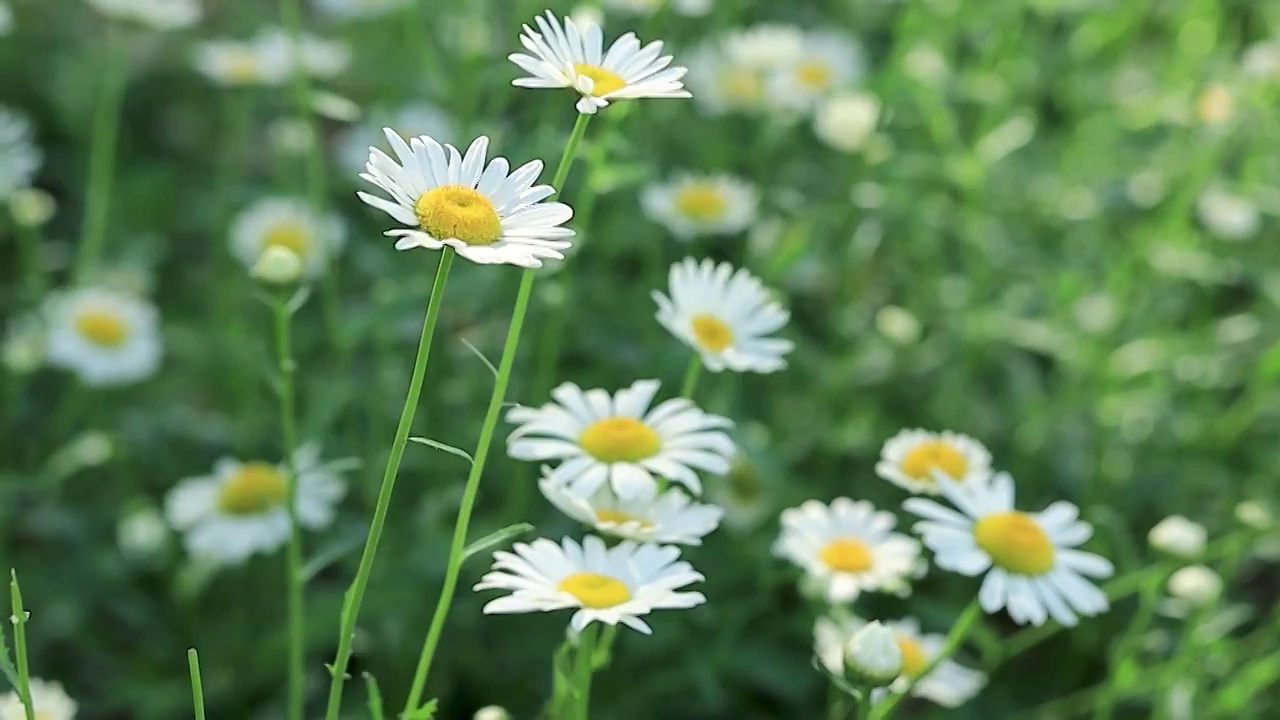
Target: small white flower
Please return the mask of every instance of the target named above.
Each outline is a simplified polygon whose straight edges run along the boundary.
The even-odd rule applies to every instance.
[[[782,69],[791,67],[801,56],[804,36],[799,28],[787,25],[763,24],[730,34],[706,44],[690,53],[688,82],[697,104],[710,114],[738,111],[758,111],[769,107],[773,102],[768,89],[771,77]]]
[[[907,309],[893,305],[886,305],[878,310],[875,316],[876,329],[887,339],[899,345],[911,345],[918,341],[922,330],[920,322],[916,316]]]
[[[78,710],[77,704],[64,690],[60,683],[31,678],[29,682],[32,704],[37,720],[73,720]],[[27,716],[20,696],[16,689],[0,697],[0,720],[25,720]]]
[[[734,444],[723,431],[733,425],[728,419],[705,413],[687,398],[668,399],[650,410],[650,405],[661,384],[655,380],[640,380],[612,395],[601,388],[585,391],[573,383],[564,383],[551,392],[554,401],[537,408],[520,406],[509,410],[506,420],[519,425],[508,437],[508,453],[515,459],[533,461],[562,460],[550,477],[579,495],[589,496],[607,482],[622,499],[652,497],[658,486],[658,476],[678,482],[697,495],[702,487],[695,470],[721,475],[729,470]]]
[[[642,46],[634,33],[627,33],[619,38],[605,51],[603,47],[603,33],[599,25],[591,24],[581,29],[567,17],[563,22],[548,10],[546,17],[535,17],[536,31],[526,24],[520,39],[522,44],[532,55],[513,53],[508,58],[530,75],[513,81],[513,85],[530,88],[572,88],[582,96],[576,107],[581,114],[593,114],[614,100],[644,98],[690,98],[681,81],[686,72],[685,67],[671,66],[672,56],[660,56],[663,44],[660,40]]]
[[[315,5],[319,11],[339,21],[358,20],[371,18],[412,7],[415,0],[316,0]]]
[[[603,0],[604,7],[612,11],[634,15],[651,16],[668,4],[676,14],[687,17],[699,17],[707,15],[713,7],[714,0]]]
[[[1255,43],[1247,47],[1242,57],[1242,70],[1247,75],[1271,82],[1280,82],[1280,37]]]
[[[1200,607],[1211,603],[1221,595],[1223,584],[1221,577],[1211,569],[1203,565],[1191,565],[1175,571],[1168,579],[1168,591],[1173,598],[1186,602],[1195,607]]]
[[[184,479],[168,493],[165,504],[167,520],[175,530],[185,534],[185,546],[190,555],[226,564],[238,564],[253,554],[273,552],[287,541],[290,533],[287,501],[289,470],[287,466],[258,461],[246,462],[225,458],[216,463],[212,474]],[[301,527],[317,530],[328,526],[334,518],[336,505],[345,494],[346,486],[340,463],[322,464],[318,445],[308,444],[298,449],[292,458],[297,474],[297,514]]]
[[[16,191],[28,187],[43,163],[43,155],[40,149],[34,144],[32,127],[26,116],[19,113],[0,106],[0,200],[7,199]]]
[[[33,372],[43,365],[46,359],[47,347],[47,328],[38,313],[31,313],[11,319],[5,331],[3,343],[0,347],[0,361],[8,372],[19,375],[24,375]]]
[[[609,549],[599,537],[588,535],[581,545],[567,537],[559,544],[547,539],[539,539],[530,544],[516,543],[512,552],[496,551],[494,566],[473,589],[479,591],[493,589],[511,590],[511,594],[491,601],[482,610],[487,614],[542,612],[572,608],[576,610],[570,622],[573,631],[580,632],[593,621],[615,626],[620,623],[645,634],[651,634],[651,627],[640,618],[654,610],[691,608],[706,602],[700,592],[677,592],[680,588],[705,579],[686,562],[679,561],[680,552],[677,547],[623,542]]]
[[[1251,499],[1240,502],[1234,510],[1235,517],[1242,523],[1251,528],[1258,530],[1268,529],[1275,521],[1274,515],[1266,503],[1260,500]]]
[[[279,86],[289,78],[291,70],[290,46],[286,38],[278,33],[260,33],[249,40],[244,41],[222,38],[197,43],[191,59],[196,70],[214,82],[227,87],[246,86]]]
[[[311,76],[324,79],[336,77],[348,68],[352,59],[351,47],[344,41],[327,39],[304,32],[300,33],[295,44],[292,34],[283,28],[277,27],[269,27],[261,31],[261,35],[266,41],[280,44],[288,49],[290,61],[290,72],[295,67],[300,67],[303,72]]]
[[[86,0],[87,3],[103,14],[122,21],[134,22],[159,31],[171,31],[190,27],[200,20],[202,12],[199,0]]]
[[[692,502],[680,489],[672,488],[655,496],[626,499],[619,497],[608,484],[602,484],[595,492],[586,496],[573,492],[570,487],[552,479],[552,469],[544,465],[539,486],[544,496],[567,516],[604,534],[634,541],[700,545],[703,537],[716,529],[724,512],[720,507]]]
[[[671,333],[697,351],[708,369],[715,372],[726,370],[768,373],[786,368],[784,356],[795,347],[790,341],[769,336],[784,326],[789,319],[789,313],[773,300],[761,281],[744,269],[734,270],[729,263],[716,264],[712,259],[705,259],[700,263],[690,257],[672,266],[669,275],[670,298],[655,290],[652,295],[658,306],[657,320]]]
[[[823,30],[805,33],[798,54],[790,62],[774,67],[768,81],[768,94],[771,102],[778,108],[790,111],[807,111],[833,92],[849,85],[863,73],[863,62],[861,48],[853,39],[841,33]]]
[[[1222,239],[1239,241],[1249,239],[1257,233],[1261,225],[1261,219],[1257,206],[1246,197],[1232,193],[1220,186],[1214,185],[1205,190],[1197,201],[1196,210],[1201,223],[1212,233]]]
[[[231,224],[230,239],[231,251],[246,269],[254,269],[268,250],[275,248],[289,251],[300,261],[302,274],[309,278],[320,276],[345,243],[345,228],[337,215],[319,212],[305,201],[281,197],[267,197],[259,200],[239,213]]]
[[[844,644],[842,655],[845,676],[858,685],[873,688],[883,687],[893,682],[902,672],[904,658],[894,633],[878,621],[873,621],[856,630]]]
[[[897,520],[892,513],[876,510],[871,503],[840,497],[828,505],[813,499],[781,513],[782,530],[773,547],[774,554],[791,561],[824,586],[828,601],[835,603],[853,602],[863,591],[901,593],[908,589],[909,580],[923,574],[924,567],[919,558],[921,544],[908,536],[892,532]]]
[[[689,240],[700,235],[732,235],[744,231],[755,219],[760,195],[755,186],[744,180],[725,174],[701,174],[683,173],[666,183],[646,186],[641,195],[641,205],[646,215],[664,226],[680,240]]]
[[[1078,616],[1095,616],[1110,608],[1106,595],[1086,578],[1107,578],[1115,571],[1111,563],[1100,556],[1074,549],[1092,536],[1092,526],[1078,519],[1078,507],[1065,501],[1055,502],[1040,513],[1023,513],[1014,508],[1014,482],[1007,473],[999,473],[991,479],[959,485],[938,472],[937,483],[943,494],[961,513],[919,496],[905,501],[903,508],[926,519],[913,526],[935,555],[934,563],[940,568],[969,576],[985,575],[979,595],[982,610],[992,614],[1005,607],[1016,624],[1044,625],[1049,616],[1068,628],[1078,623]]]
[[[392,148],[385,140],[383,128],[390,127],[404,139],[424,135],[442,142],[454,141],[456,134],[454,122],[439,108],[424,102],[419,102],[392,109],[375,109],[369,113],[368,120],[346,130],[337,137],[337,154],[343,166],[358,174],[364,168],[371,147],[377,147],[385,152],[393,152]]]
[[[56,293],[48,298],[44,307],[47,330],[47,359],[50,364],[76,373],[85,385],[106,386],[131,383],[149,378],[158,370],[163,352],[157,311],[152,305],[136,297],[104,288],[86,288]]]
[[[986,479],[991,474],[991,455],[981,443],[968,436],[948,431],[939,433],[918,429],[901,430],[884,444],[876,470],[879,476],[913,493],[938,494],[940,490],[934,478],[939,472],[959,483],[966,484]]]
[[[1204,550],[1207,539],[1207,531],[1204,526],[1180,515],[1172,515],[1163,519],[1152,528],[1148,536],[1149,542],[1153,548],[1169,554],[1188,559],[1198,557]]]
[[[856,91],[843,91],[825,98],[818,104],[813,121],[814,132],[820,141],[841,152],[850,153],[860,150],[874,131],[880,115],[880,101],[873,94]]]
[[[549,185],[533,185],[543,169],[542,161],[531,161],[510,173],[507,159],[499,157],[487,162],[488,137],[476,138],[464,156],[451,145],[442,146],[429,136],[414,137],[407,144],[393,129],[385,128],[385,134],[400,163],[373,146],[362,178],[389,193],[391,201],[362,192],[356,193],[365,202],[413,229],[392,229],[383,234],[398,238],[396,249],[453,247],[460,256],[480,264],[506,263],[525,267],[541,267],[543,258],[563,259],[561,251],[569,247],[573,231],[561,226],[572,217],[571,207],[559,202],[542,202],[557,191]]]

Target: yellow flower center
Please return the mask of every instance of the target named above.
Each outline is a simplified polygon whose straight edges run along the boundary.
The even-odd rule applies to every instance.
[[[104,347],[116,347],[124,343],[128,336],[129,328],[120,317],[110,312],[101,310],[87,310],[78,314],[75,321],[78,332],[93,344]]]
[[[572,595],[585,607],[595,609],[615,607],[631,599],[631,594],[626,584],[612,577],[592,572],[578,572],[565,577],[558,586],[558,590]]]
[[[264,235],[264,250],[269,247],[280,247],[291,251],[300,257],[304,257],[310,244],[310,239],[308,229],[300,223],[285,221],[269,227]]]
[[[594,65],[578,63],[574,65],[575,72],[579,75],[590,78],[593,82],[592,96],[601,97],[624,88],[627,84],[623,78],[610,70]]]
[[[968,469],[968,463],[963,453],[948,442],[930,440],[922,442],[907,453],[902,462],[902,471],[917,481],[933,482],[933,471],[938,470],[956,481],[963,479]]]
[[[717,84],[719,90],[727,99],[741,103],[751,103],[759,100],[763,97],[764,84],[760,73],[751,69],[734,68],[726,70],[719,75]]]
[[[656,432],[638,419],[629,417],[611,417],[599,421],[587,427],[579,438],[580,445],[596,459],[606,463],[623,462],[635,462],[649,458],[658,453],[661,446],[661,440]]]
[[[873,563],[870,549],[865,542],[855,538],[837,538],[823,547],[819,554],[820,559],[832,570],[843,572],[864,572],[870,569]]]
[[[818,91],[824,91],[831,87],[834,79],[831,67],[824,62],[816,60],[809,60],[799,64],[796,70],[796,74],[800,84],[807,89]]]
[[[909,678],[915,678],[924,670],[928,663],[928,659],[924,650],[917,640],[905,634],[897,634],[896,641],[902,657],[902,669],[901,674]]]
[[[233,515],[250,515],[263,513],[283,505],[287,499],[288,487],[287,478],[274,466],[260,462],[245,463],[234,475],[223,484],[218,500],[221,511]]]
[[[256,54],[248,50],[234,52],[226,57],[223,69],[224,79],[229,82],[246,84],[259,81],[262,76],[262,67]]]
[[[502,236],[502,222],[494,206],[487,196],[473,188],[457,185],[443,185],[425,192],[415,203],[415,212],[422,230],[439,240],[456,239],[470,245],[491,245]]]
[[[725,322],[710,314],[699,314],[690,319],[694,336],[698,343],[706,349],[712,352],[720,352],[732,344],[734,336],[732,330]]]
[[[649,529],[653,527],[653,523],[626,512],[614,509],[607,509],[601,509],[596,511],[596,516],[597,520],[603,523],[614,523],[620,525],[628,523],[638,523],[642,529]]]
[[[1013,573],[1034,576],[1043,574],[1054,568],[1055,548],[1047,534],[1035,520],[1025,513],[1014,511],[989,515],[977,522],[974,529],[976,544],[990,555],[995,565]]]
[[[675,200],[676,207],[683,215],[698,221],[711,221],[720,218],[725,212],[727,208],[727,201],[720,189],[711,183],[692,183],[680,190]]]

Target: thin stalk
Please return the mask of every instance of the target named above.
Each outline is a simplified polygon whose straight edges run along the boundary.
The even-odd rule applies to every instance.
[[[536,272],[528,268],[523,274],[496,379],[466,484],[452,540],[449,560],[443,584],[429,630],[422,649],[404,712],[407,715],[417,709],[421,701],[433,657],[439,642],[459,578],[470,520],[493,435],[504,401]],[[562,187],[591,116],[580,113],[563,152],[551,185],[558,191]]]
[[[919,679],[926,677],[941,663],[953,655],[982,614],[979,601],[976,597],[962,613],[947,636],[941,649],[909,683],[907,688],[900,693],[891,693],[880,703],[876,705],[868,717],[872,720],[884,720],[892,716],[896,707],[904,697],[908,696],[915,687]]]
[[[188,661],[190,678],[192,690],[195,720],[205,720],[205,714],[204,699],[201,675],[197,650],[192,648],[188,650]]]
[[[15,223],[22,268],[22,302],[26,307],[34,306],[43,296],[47,288],[46,278],[41,259],[42,234],[39,227],[24,223]]]
[[[1139,607],[1134,617],[1117,643],[1111,657],[1111,672],[1107,681],[1101,685],[1101,693],[1095,705],[1093,716],[1094,720],[1110,720],[1117,704],[1125,693],[1125,689],[1117,683],[1119,666],[1131,655],[1137,651],[1142,636],[1151,625],[1164,577],[1158,574],[1153,574],[1143,580]]]
[[[691,357],[689,364],[685,373],[680,396],[687,399],[691,399],[696,388],[702,367],[701,357],[695,352]]]
[[[10,590],[13,614],[11,620],[14,626],[14,639],[16,659],[19,678],[18,694],[23,704],[26,720],[36,720],[35,709],[31,698],[29,665],[25,632],[25,628],[28,618],[24,608],[16,572],[11,569],[11,577]]]
[[[92,133],[85,207],[73,277],[77,284],[83,283],[96,270],[101,258],[108,223],[120,112],[128,77],[129,47],[116,44],[108,37],[106,59],[103,66],[102,81],[96,106]]]
[[[578,720],[588,720],[589,716],[591,681],[594,668],[594,658],[597,634],[597,628],[593,625],[584,629],[580,635],[575,668],[574,687],[575,712],[574,717]]]
[[[859,698],[856,705],[856,717],[860,720],[865,720],[871,717],[874,710],[871,698],[873,694],[869,690],[863,692]]]
[[[273,307],[276,351],[278,359],[280,415],[285,462],[288,469],[287,500],[290,531],[286,557],[286,570],[288,633],[288,719],[302,720],[304,709],[305,650],[304,645],[305,608],[302,572],[302,538],[298,520],[297,500],[298,476],[294,458],[298,443],[294,379],[297,366],[292,356],[290,335],[291,313],[286,298],[278,298]]]
[[[340,621],[339,644],[331,670],[331,682],[325,716],[326,720],[336,720],[339,712],[346,671],[350,658],[355,627],[363,598],[367,588],[379,541],[383,533],[397,474],[420,396],[435,329],[441,309],[448,276],[454,257],[454,250],[446,247],[442,252],[425,319],[409,387],[383,476],[368,537],[353,584],[349,590]]]

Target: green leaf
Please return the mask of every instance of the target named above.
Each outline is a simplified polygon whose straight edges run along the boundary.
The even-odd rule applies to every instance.
[[[499,373],[496,367],[487,358],[483,353],[470,342],[464,338],[460,338],[461,342],[484,363],[496,380],[499,374]]]
[[[362,546],[366,538],[367,534],[364,528],[354,528],[349,532],[345,533],[323,547],[299,570],[303,583],[308,583],[319,573],[357,548]]]
[[[434,716],[436,712],[438,703],[438,699],[431,699],[424,705],[415,710],[409,712],[404,715],[404,720],[431,720]]]
[[[429,438],[419,437],[411,437],[408,439],[412,442],[428,446],[465,459],[470,463],[475,464],[470,454],[461,449]]]
[[[508,526],[492,533],[468,545],[464,551],[463,556],[464,561],[475,554],[504,543],[513,538],[534,529],[533,524],[523,522]]]
[[[10,656],[6,641],[6,637],[1,625],[0,628],[0,674],[3,674],[13,689],[17,689],[20,684],[19,676]]]
[[[384,720],[385,716],[382,697],[375,678],[369,672],[364,672],[363,677],[366,683],[367,689],[370,720]]]

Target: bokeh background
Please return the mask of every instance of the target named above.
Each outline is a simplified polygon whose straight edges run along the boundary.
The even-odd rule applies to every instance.
[[[827,705],[828,681],[811,666],[813,607],[798,589],[796,572],[770,554],[779,511],[809,498],[856,497],[895,510],[904,494],[872,473],[881,444],[904,426],[957,430],[981,439],[1016,480],[1025,507],[1071,499],[1098,528],[1093,548],[1114,560],[1120,576],[1159,561],[1144,539],[1151,524],[1177,511],[1224,535],[1240,500],[1275,500],[1280,370],[1280,253],[1275,215],[1280,212],[1280,44],[1280,5],[1242,0],[753,1],[716,0],[706,14],[603,7],[605,34],[663,38],[680,63],[715,39],[765,21],[848,34],[866,60],[851,88],[878,101],[878,118],[852,148],[834,149],[816,135],[811,114],[757,110],[713,115],[695,99],[616,103],[595,119],[562,198],[579,206],[574,254],[540,278],[508,399],[539,405],[559,381],[613,389],[650,376],[676,392],[688,351],[657,324],[649,291],[665,287],[666,267],[687,255],[728,260],[757,274],[792,308],[790,368],[774,375],[703,375],[699,401],[735,419],[743,456],[728,479],[709,481],[709,497],[730,509],[726,525],[686,555],[705,575],[706,606],[654,618],[652,638],[625,633],[593,693],[597,718],[816,718]],[[178,538],[136,531],[179,479],[206,473],[219,456],[278,461],[281,451],[271,373],[270,315],[227,246],[230,218],[264,195],[306,196],[305,156],[316,142],[323,153],[323,199],[348,225],[347,245],[296,320],[302,426],[329,456],[361,459],[335,525],[306,539],[317,573],[308,588],[308,673],[317,703],[336,644],[338,608],[356,562],[406,385],[437,256],[393,251],[386,218],[359,203],[350,147],[376,142],[376,126],[405,104],[429,103],[450,120],[455,145],[483,133],[512,161],[557,160],[575,117],[572,94],[511,88],[519,27],[547,4],[516,0],[424,1],[355,20],[306,6],[307,30],[350,45],[350,67],[314,87],[341,97],[304,122],[289,86],[227,89],[199,75],[190,60],[198,40],[246,36],[281,19],[275,3],[205,0],[202,22],[181,32],[149,32],[108,21],[79,0],[7,0],[13,15],[0,45],[0,104],[29,116],[45,160],[33,183],[56,200],[56,212],[39,230],[39,266],[52,287],[65,283],[81,221],[97,92],[113,53],[130,55],[101,283],[147,295],[163,315],[163,369],[146,383],[106,390],[82,387],[67,373],[13,362],[13,330],[36,308],[17,249],[22,223],[0,218],[0,319],[9,331],[0,438],[0,566],[18,568],[27,602],[34,674],[63,682],[88,720],[166,720],[190,714],[185,649],[199,647],[212,717],[282,717],[285,634],[281,553],[216,571],[186,557]],[[1136,611],[1131,599],[1001,666],[1002,639],[1015,629],[1002,618],[988,618],[963,660],[994,672],[988,689],[954,713],[912,702],[907,717],[1064,718],[1091,714],[1090,689],[1110,676],[1126,689],[1115,717],[1170,717],[1167,696],[1181,678],[1196,677],[1193,718],[1277,716],[1276,564],[1266,545],[1215,563],[1227,586],[1214,610],[1237,613],[1229,632],[1195,636],[1186,620],[1157,618],[1136,654],[1114,663],[1111,648]],[[393,707],[405,693],[443,574],[466,462],[411,444],[361,620],[346,713],[363,718],[361,671],[375,674]],[[551,653],[563,637],[565,615],[483,617],[483,598],[463,589],[451,616],[429,689],[449,719],[495,703],[532,718],[549,692]],[[471,448],[493,378],[462,340],[497,359],[517,286],[516,268],[456,265],[414,433]],[[733,173],[756,184],[762,200],[747,232],[680,243],[640,208],[641,189],[683,170]],[[580,532],[538,496],[534,467],[505,458],[501,431],[483,482],[474,536],[526,519],[549,538]],[[977,591],[974,580],[933,572],[908,600],[873,598],[859,607],[869,614],[914,615],[941,631]],[[486,562],[473,559],[462,574],[467,589]]]

